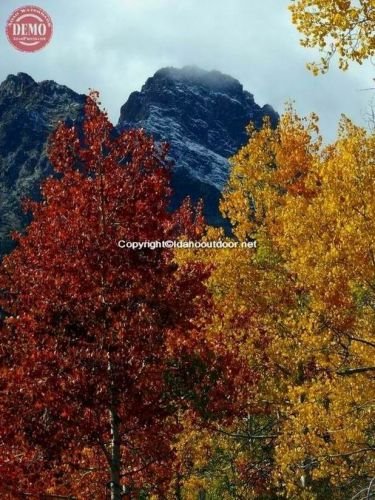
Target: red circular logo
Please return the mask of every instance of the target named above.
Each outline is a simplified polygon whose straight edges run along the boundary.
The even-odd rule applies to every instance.
[[[25,52],[34,52],[40,50],[48,44],[52,36],[53,30],[53,24],[51,19],[47,12],[40,8],[35,6],[25,6],[17,9],[12,13],[7,22],[6,28],[6,32],[9,42],[18,50]]]

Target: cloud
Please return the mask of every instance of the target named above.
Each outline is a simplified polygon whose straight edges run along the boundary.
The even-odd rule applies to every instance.
[[[3,31],[0,41],[0,80],[4,79],[9,73],[27,72],[37,80],[53,79],[79,92],[87,92],[88,88],[95,88],[101,91],[102,101],[108,110],[113,121],[117,122],[120,108],[131,91],[139,89],[147,78],[162,66],[198,65],[206,69],[216,69],[238,78],[247,90],[253,93],[258,104],[270,103],[280,112],[287,100],[295,100],[298,111],[305,114],[314,111],[320,114],[323,132],[331,139],[335,136],[339,116],[343,112],[361,124],[372,95],[360,89],[371,86],[373,71],[372,65],[356,66],[344,74],[333,67],[327,76],[315,78],[305,70],[305,63],[315,55],[299,46],[298,35],[290,22],[286,1],[257,0],[108,0],[101,2],[66,0],[62,2],[39,0],[36,4],[48,11],[54,22],[54,38],[48,47],[35,54],[18,53],[9,44]],[[0,19],[4,26],[7,18],[19,2],[8,0],[0,4]]]

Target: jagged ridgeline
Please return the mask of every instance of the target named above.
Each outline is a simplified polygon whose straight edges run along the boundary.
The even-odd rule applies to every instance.
[[[10,75],[0,86],[0,254],[6,254],[13,246],[10,236],[11,231],[23,229],[27,222],[27,218],[21,209],[20,202],[24,197],[38,197],[40,181],[53,171],[47,159],[47,145],[48,137],[60,120],[73,122],[82,118],[85,96],[77,94],[68,88],[51,81],[44,81],[37,84],[28,74],[20,73],[16,75]]]
[[[203,197],[205,204],[205,215],[208,222],[214,225],[224,224],[218,209],[220,193],[228,176],[229,165],[228,160],[247,140],[245,127],[251,120],[259,127],[267,114],[275,125],[278,119],[277,113],[268,105],[261,107],[255,103],[254,98],[236,79],[216,71],[205,71],[192,66],[180,69],[165,68],[158,71],[148,80],[139,92],[133,92],[122,107],[118,125],[118,129],[143,128],[158,140],[165,140],[171,144],[170,156],[176,162],[172,182],[174,193],[172,208],[178,205],[187,194],[195,201]],[[28,75],[21,73],[8,77],[0,86],[0,251],[2,255],[12,248],[9,232],[24,228],[27,221],[20,207],[20,200],[26,196],[37,197],[40,181],[52,172],[46,156],[46,146],[49,135],[59,120],[78,122],[82,121],[85,97],[64,86],[51,81],[36,82]]]

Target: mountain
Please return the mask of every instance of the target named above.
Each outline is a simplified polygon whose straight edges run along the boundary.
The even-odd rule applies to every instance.
[[[157,139],[171,143],[170,157],[176,162],[172,182],[175,193],[172,202],[172,208],[177,207],[187,194],[195,201],[202,197],[205,203],[205,214],[209,223],[215,225],[225,224],[219,213],[218,206],[220,193],[228,176],[229,166],[228,159],[247,141],[245,127],[251,121],[260,126],[265,115],[270,117],[272,123],[277,124],[278,114],[268,105],[260,107],[236,79],[216,71],[206,71],[193,67],[179,68],[163,68],[150,77],[139,92],[133,92],[122,107],[118,124],[118,129],[143,128]],[[46,156],[48,137],[60,120],[78,124],[82,121],[85,96],[53,81],[35,82],[32,77],[24,73],[9,76],[0,86],[0,255],[7,253],[13,246],[10,236],[11,231],[23,229],[27,220],[20,207],[20,200],[24,197],[38,197],[40,181],[53,172]]]
[[[170,67],[159,70],[147,80],[140,92],[133,92],[126,103],[122,106],[118,125],[119,129],[143,128],[157,139],[169,142],[171,146],[170,155],[175,163],[175,170],[172,180],[175,195],[172,203],[173,207],[178,206],[185,196],[190,195],[193,201],[203,197],[205,204],[205,214],[209,224],[222,225],[223,221],[218,210],[220,193],[228,177],[229,169],[228,159],[247,141],[246,126],[252,121],[259,128],[265,116],[269,116],[275,126],[278,120],[278,115],[269,104],[262,107],[255,103],[253,95],[243,89],[239,81],[217,71],[206,71],[193,66],[180,69]]]
[[[37,83],[28,75],[22,72],[15,75],[10,75],[0,86],[0,255],[8,252],[13,246],[9,236],[10,231],[23,229],[26,219],[20,207],[20,200],[26,196],[38,197],[40,180],[51,174],[52,170],[46,156],[48,137],[60,120],[69,121],[75,121],[82,118],[85,97],[74,92],[65,86],[59,85],[53,81],[44,81]]]

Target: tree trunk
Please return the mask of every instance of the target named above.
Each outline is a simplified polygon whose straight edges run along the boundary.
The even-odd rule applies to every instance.
[[[120,423],[118,413],[118,398],[114,378],[113,367],[110,353],[108,353],[108,368],[110,388],[110,403],[109,412],[111,435],[110,460],[110,484],[111,500],[121,500],[122,496],[121,475],[121,457]]]
[[[175,500],[182,500],[181,481],[182,478],[180,473],[177,473],[176,477],[175,494]]]
[[[111,452],[110,450],[111,458],[110,470],[111,476],[110,488],[111,494],[111,500],[121,500],[122,496],[121,477],[120,478],[121,465],[120,442],[119,427],[119,423],[117,414],[114,407],[111,407],[110,412],[111,434]]]

